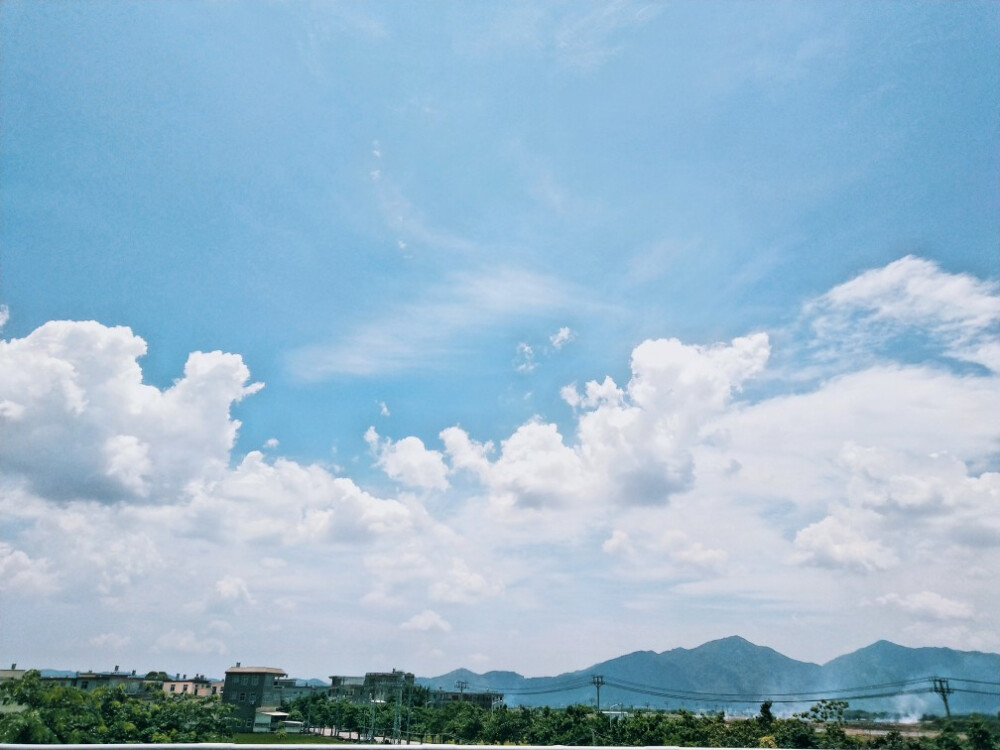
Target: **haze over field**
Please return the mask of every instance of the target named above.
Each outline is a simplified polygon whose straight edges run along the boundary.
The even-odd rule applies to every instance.
[[[640,649],[663,651],[733,634],[817,664],[884,638],[906,645],[1000,652],[1000,102],[1000,7],[995,3],[590,3],[4,2],[0,23],[0,658],[29,667],[219,673],[238,660],[311,676],[400,668],[426,675],[459,668],[553,675]]]

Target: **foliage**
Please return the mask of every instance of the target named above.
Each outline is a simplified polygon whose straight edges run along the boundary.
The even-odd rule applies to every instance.
[[[796,714],[797,717],[802,718],[808,721],[822,725],[826,724],[843,725],[844,721],[845,713],[849,706],[848,702],[841,700],[823,699],[811,707],[809,711]]]
[[[22,710],[0,715],[0,742],[17,743],[126,743],[205,742],[225,740],[231,736],[228,727],[229,708],[214,698],[196,698],[188,695],[168,696],[161,693],[144,694],[139,697],[128,695],[122,687],[98,689],[92,692],[42,681],[38,672],[34,670],[17,679],[0,684],[0,703],[19,706]]]
[[[397,725],[401,736],[424,741],[469,744],[592,745],[745,748],[835,748],[839,750],[1000,750],[996,718],[975,716],[936,721],[937,737],[905,737],[894,730],[863,740],[846,732],[847,702],[834,700],[820,701],[808,711],[786,719],[774,716],[771,702],[761,703],[759,715],[749,720],[729,720],[722,712],[700,715],[687,711],[635,710],[605,714],[581,705],[563,709],[496,706],[487,710],[471,702],[457,701],[440,706],[430,704],[427,692],[412,691],[398,707],[394,702],[360,704],[329,700],[320,692],[291,701],[285,707],[291,718],[316,727],[331,727],[365,739],[379,741],[394,737]],[[18,706],[21,710],[0,715],[0,742],[26,744],[78,743],[207,742],[233,740],[228,728],[229,707],[212,698],[156,693],[130,697],[122,688],[103,688],[90,692],[46,682],[34,671],[0,685],[0,703]],[[333,738],[312,736],[248,735],[237,738],[243,741],[331,742]]]
[[[1000,750],[988,719],[955,724],[936,738],[902,737],[897,730],[865,739],[848,734],[846,722],[847,702],[831,700],[819,702],[808,711],[789,718],[775,717],[770,701],[762,703],[758,716],[744,720],[730,720],[721,712],[701,715],[688,711],[668,712],[642,709],[605,714],[584,706],[571,706],[563,709],[498,706],[488,710],[469,702],[458,701],[441,706],[412,702],[405,696],[399,709],[401,737],[420,741],[467,744],[649,746],[741,748],[830,748],[840,750]],[[293,718],[381,740],[394,737],[396,709],[394,702],[361,705],[326,700],[321,694],[295,700],[286,707]]]
[[[1000,743],[982,720],[977,718],[970,722],[966,733],[970,750],[995,750],[995,748],[1000,748]]]

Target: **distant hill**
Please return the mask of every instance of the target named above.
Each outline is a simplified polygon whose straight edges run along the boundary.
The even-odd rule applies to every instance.
[[[849,699],[852,707],[874,712],[883,711],[902,716],[944,712],[940,696],[933,693],[931,677],[951,678],[949,704],[954,713],[996,713],[1000,699],[1000,655],[943,648],[906,648],[884,640],[821,665],[791,659],[770,648],[758,646],[736,635],[707,643],[693,649],[679,648],[664,652],[638,651],[573,672],[550,677],[526,678],[514,672],[488,672],[481,675],[462,668],[435,678],[418,678],[418,683],[432,689],[455,690],[457,681],[468,683],[468,690],[503,692],[507,705],[551,705],[589,704],[597,698],[593,675],[601,675],[601,706],[606,708],[616,705],[725,711],[730,714],[755,713],[764,699],[773,700],[775,713],[788,714],[805,709],[822,697]]]

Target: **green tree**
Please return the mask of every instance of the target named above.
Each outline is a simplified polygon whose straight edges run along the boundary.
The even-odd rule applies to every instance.
[[[997,747],[997,743],[996,739],[984,723],[981,718],[976,717],[971,720],[966,733],[970,750],[993,750]]]
[[[951,722],[947,722],[944,726],[939,734],[934,740],[934,746],[935,750],[962,750],[962,745],[954,726]]]
[[[759,714],[757,718],[757,722],[765,733],[773,726],[775,719],[772,710],[773,702],[768,700],[761,703]]]
[[[906,750],[907,745],[904,738],[898,730],[894,729],[885,734],[875,738],[869,743],[870,747],[880,750]]]
[[[815,729],[808,723],[798,718],[776,719],[774,735],[778,746],[782,748],[804,749],[817,747]]]
[[[815,704],[806,712],[796,714],[796,716],[820,725],[832,724],[837,725],[843,725],[844,721],[844,713],[849,707],[849,702],[841,700],[823,699]]]
[[[0,742],[80,743],[191,742],[221,741],[232,736],[228,728],[229,708],[214,698],[196,698],[192,696],[167,696],[161,693],[146,694],[140,698],[128,695],[122,687],[100,689],[90,692],[71,687],[44,683],[37,671],[29,671],[20,679],[0,684],[0,703],[24,707],[19,711],[0,715]]]

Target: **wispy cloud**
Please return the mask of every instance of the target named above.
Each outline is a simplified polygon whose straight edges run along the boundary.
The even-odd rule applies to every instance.
[[[89,639],[89,643],[96,648],[114,650],[123,648],[131,643],[132,639],[128,636],[123,636],[113,632],[107,632]]]
[[[635,3],[619,0],[615,2],[573,6],[573,11],[562,18],[554,33],[555,51],[560,62],[582,70],[588,70],[598,67],[619,53],[624,44],[618,37],[619,33],[628,28],[647,23],[659,13],[658,7],[650,3]]]
[[[562,348],[574,339],[576,334],[568,327],[562,326],[557,332],[550,336],[550,344],[557,350]]]
[[[562,280],[515,268],[500,268],[474,273],[458,273],[451,275],[445,283],[428,291],[415,303],[400,305],[371,320],[358,325],[339,340],[293,351],[288,358],[288,367],[298,377],[305,380],[316,380],[336,375],[367,375],[444,365],[483,331],[519,319],[541,316],[579,306],[580,294]]]
[[[151,650],[155,652],[178,652],[204,655],[209,654],[225,654],[227,650],[225,645],[221,640],[213,638],[204,638],[200,637],[190,630],[171,630],[159,637]]]
[[[627,30],[650,23],[662,10],[656,3],[613,0],[613,2],[577,2],[560,4],[514,3],[496,4],[494,13],[478,28],[466,32],[456,41],[455,48],[461,53],[476,57],[507,54],[512,50],[526,50],[543,55],[565,69],[581,72],[594,70],[616,56],[627,46]]]
[[[521,342],[517,345],[514,363],[515,370],[520,373],[530,373],[536,368],[537,364],[534,357],[534,350],[530,345],[524,342]]]
[[[914,335],[928,342],[932,349],[956,359],[979,364],[1000,373],[1000,347],[996,335],[1000,327],[1000,285],[995,281],[981,280],[966,274],[951,274],[943,271],[933,262],[912,256],[906,256],[884,267],[870,270],[832,289],[806,306],[805,315],[813,330],[815,346],[827,359],[849,357],[856,362],[859,356],[885,353],[888,348],[903,342],[909,349],[923,350],[927,347],[914,347]]]
[[[463,255],[480,255],[484,250],[476,241],[436,226],[426,218],[423,212],[398,185],[391,177],[383,160],[383,149],[376,141],[372,151],[372,163],[368,175],[373,189],[378,210],[387,228],[397,236],[396,243],[401,252],[415,246],[426,251],[457,253]]]

